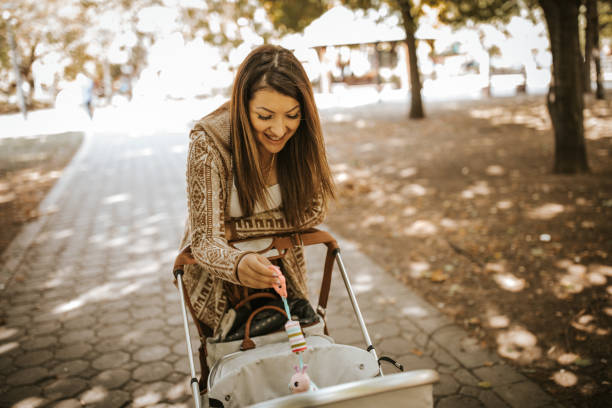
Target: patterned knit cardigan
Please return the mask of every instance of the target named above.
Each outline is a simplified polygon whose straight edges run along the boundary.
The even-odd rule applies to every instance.
[[[326,212],[321,203],[317,198],[296,224],[290,226],[281,210],[271,210],[251,216],[236,218],[229,217],[233,176],[233,163],[230,145],[230,126],[228,104],[200,120],[190,132],[190,143],[187,162],[188,217],[183,238],[181,242],[181,248],[190,245],[197,264],[186,266],[184,280],[191,304],[198,318],[216,333],[220,321],[229,303],[229,299],[240,283],[237,277],[237,266],[242,257],[250,252],[230,247],[225,237],[225,223],[229,222],[233,229],[233,237],[240,239],[306,229],[322,222]],[[307,299],[306,268],[302,247],[296,247],[288,252],[283,261],[290,295]]]

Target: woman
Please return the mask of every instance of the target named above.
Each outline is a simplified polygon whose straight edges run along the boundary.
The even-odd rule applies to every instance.
[[[231,100],[198,122],[191,132],[187,167],[188,219],[181,247],[189,245],[196,264],[186,266],[184,279],[193,309],[199,320],[216,335],[224,311],[234,302],[240,287],[263,289],[272,287],[276,280],[268,259],[251,251],[238,250],[228,244],[228,240],[294,232],[317,225],[323,220],[328,202],[334,195],[333,181],[327,162],[320,123],[309,79],[300,63],[290,51],[278,46],[264,45],[252,51],[239,67],[233,86]],[[302,248],[296,247],[287,253],[282,262],[290,297],[307,298],[305,263]]]

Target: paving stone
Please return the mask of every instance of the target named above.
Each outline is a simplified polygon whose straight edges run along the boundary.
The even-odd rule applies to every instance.
[[[390,318],[397,322],[397,324],[400,329],[402,333],[409,335],[413,335],[417,333],[422,333],[422,330],[417,326],[408,318],[402,318],[396,319],[394,315],[395,311],[387,311],[388,320]]]
[[[59,350],[55,353],[55,358],[59,360],[69,360],[81,358],[87,354],[88,352],[92,350],[92,346],[88,344],[84,343],[77,344],[73,344],[69,346],[63,348]]]
[[[413,341],[417,347],[418,347],[424,350],[429,347],[429,343],[432,341],[429,335],[423,332],[418,332],[411,336],[410,337],[411,341]],[[404,336],[408,333],[402,333],[403,337]]]
[[[414,344],[408,341],[401,337],[394,337],[386,338],[378,343],[377,349],[381,355],[390,355],[397,356],[404,355],[408,353],[414,349]]]
[[[503,408],[507,408],[510,406],[504,402],[496,393],[490,390],[484,390],[480,392],[479,398],[485,407]]]
[[[10,307],[6,309],[4,309],[7,316],[14,316],[19,315],[30,314],[35,311],[34,305],[32,304],[21,304],[23,305],[18,305]]]
[[[382,339],[394,337],[400,338],[401,328],[395,323],[386,321],[370,325],[367,327],[371,338],[379,341]]]
[[[149,346],[151,347],[146,347],[135,353],[134,359],[140,362],[149,362],[158,360],[162,360],[165,357],[170,353],[170,349],[168,347],[160,346]]]
[[[53,369],[53,373],[59,378],[65,378],[79,374],[86,370],[90,366],[89,362],[82,360],[73,360],[60,364]]]
[[[54,400],[65,399],[73,397],[77,395],[87,387],[87,382],[81,379],[77,378],[61,378],[44,387],[44,395],[50,399]]]
[[[126,406],[131,400],[130,395],[128,392],[121,390],[113,390],[109,391],[100,386],[96,386],[91,389],[84,392],[80,397],[80,402],[87,407],[98,408],[120,408]]]
[[[5,342],[9,341],[14,340],[22,336],[24,332],[24,330],[18,327],[0,326],[0,342]]]
[[[454,395],[452,396],[444,397],[436,404],[436,408],[479,408],[482,406],[478,399],[470,396],[464,395]]]
[[[152,317],[153,316],[158,316],[162,315],[162,309],[158,307],[147,307],[145,308],[135,308],[131,310],[131,314],[133,318],[137,320],[148,319]]]
[[[173,354],[168,354],[164,359],[164,361],[171,363],[173,363],[177,361],[183,357],[181,355]]]
[[[80,408],[82,407],[81,402],[77,399],[72,398],[70,399],[66,399],[52,403],[51,406],[53,408]]]
[[[503,364],[499,364],[491,367],[483,367],[472,370],[481,380],[489,382],[492,386],[503,385],[528,380],[523,375],[517,372],[510,366]]]
[[[25,350],[37,350],[47,348],[56,343],[57,343],[57,337],[50,335],[45,336],[37,336],[21,343],[21,347]]]
[[[21,370],[20,370],[11,375],[7,379],[7,383],[12,386],[19,386],[35,384],[35,383],[44,378],[48,377],[49,373],[47,369],[40,367],[33,367]]]
[[[51,359],[53,355],[50,351],[46,350],[38,350],[36,351],[28,352],[22,355],[15,358],[15,364],[20,367],[31,367],[40,365],[45,362]]]
[[[73,318],[63,322],[64,329],[74,329],[89,328],[93,327],[96,323],[96,319],[90,315],[85,316],[81,316],[77,318]]]
[[[183,325],[183,321],[182,316],[177,313],[178,314],[173,315],[174,311],[171,313],[165,310],[164,313],[171,316],[166,319],[166,323],[170,326],[181,326]]]
[[[469,368],[473,368],[482,366],[486,364],[498,362],[500,358],[485,349],[474,350],[471,348],[467,351],[462,344],[467,335],[464,330],[454,325],[443,327],[431,335],[435,342],[444,348],[456,359],[463,365]],[[436,347],[433,344],[429,347]]]
[[[470,396],[476,398],[478,398],[482,390],[481,388],[474,386],[461,386],[459,390],[460,394]]]
[[[140,321],[134,327],[140,330],[152,330],[152,331],[156,330],[161,331],[165,327],[165,323],[163,320],[159,319],[148,319]]]
[[[454,378],[461,384],[470,386],[474,386],[477,385],[480,380],[476,377],[469,371],[462,368],[460,368],[453,373]]]
[[[133,391],[132,395],[133,397],[133,405],[135,408],[149,406],[160,402],[166,399],[166,395],[168,390],[172,387],[172,384],[168,382],[155,382],[157,383],[148,384],[140,387]]]
[[[531,408],[540,407],[546,404],[553,402],[552,398],[538,387],[535,383],[529,382],[520,382],[517,383],[495,387],[493,389],[504,401],[514,408]]]
[[[16,316],[7,316],[6,319],[6,323],[11,326],[20,327],[25,327],[29,325],[32,320],[33,319],[29,316],[25,315],[20,315]]]
[[[128,362],[129,356],[127,353],[116,351],[101,356],[95,359],[92,364],[93,367],[99,370],[106,370],[120,367],[124,364]]]
[[[100,328],[96,331],[98,338],[104,338],[115,337],[123,335],[131,330],[131,326],[127,324],[116,324],[111,326],[105,325]]]
[[[86,342],[95,338],[95,332],[90,329],[84,329],[82,330],[70,330],[66,331],[64,335],[60,337],[60,342],[66,344],[71,344],[79,342]]]
[[[7,356],[0,356],[0,372],[4,372],[6,370],[12,365],[13,361],[13,359]]]
[[[93,383],[102,386],[107,389],[114,389],[120,387],[130,380],[130,372],[125,370],[117,369],[113,370],[108,370],[101,373],[95,377]]]
[[[451,368],[455,368],[459,366],[458,361],[450,354],[445,350],[441,348],[438,348],[431,351],[432,355],[432,358],[442,365]]]
[[[438,383],[434,384],[433,390],[434,396],[442,396],[454,394],[459,390],[460,386],[458,382],[450,375],[446,374],[440,374],[440,379]]]
[[[61,287],[63,288],[58,288],[50,290],[45,291],[43,297],[44,301],[52,301],[56,300],[69,299],[75,295],[75,289],[70,287]]]
[[[168,331],[168,336],[173,343],[180,341],[185,341],[185,333],[182,327],[177,327],[172,330]],[[197,330],[194,325],[190,324],[189,327],[190,333],[192,337],[197,334]],[[137,342],[142,342],[146,341],[144,337]],[[334,329],[328,326],[331,334]],[[337,330],[342,330],[341,328]]]
[[[339,314],[328,314],[326,317],[327,324],[329,330],[342,329],[351,327],[355,325],[355,318],[352,316],[347,316]]]
[[[40,299],[40,295],[35,292],[23,292],[15,295],[11,297],[10,301],[13,306],[22,305],[29,305],[35,303]]]
[[[42,388],[35,386],[26,386],[22,387],[14,387],[5,392],[0,393],[0,406],[5,407],[10,407],[16,403],[20,401],[25,400],[29,398],[41,398]]]
[[[99,353],[107,353],[109,352],[125,350],[129,344],[129,341],[124,340],[122,337],[116,337],[114,338],[110,338],[99,340],[94,344],[95,350]]]
[[[190,369],[188,359],[186,355],[184,358],[181,358],[174,362],[173,367],[174,371],[180,373],[189,373]],[[199,367],[196,358],[196,370],[199,370]]]
[[[34,336],[38,336],[55,332],[61,329],[61,322],[57,321],[48,322],[34,325],[28,330],[30,334]]]
[[[337,343],[346,344],[356,344],[360,345],[360,346],[364,344],[363,337],[361,332],[358,328],[352,327],[353,328],[339,329],[330,329],[330,334],[334,339]]]
[[[170,364],[163,362],[155,362],[139,366],[134,372],[133,377],[135,380],[147,383],[160,380],[165,378],[172,372],[173,368]]]
[[[130,321],[130,314],[126,310],[121,312],[108,312],[100,317],[99,322],[105,324],[109,324],[122,323]]]
[[[428,369],[435,369],[437,366],[437,362],[430,357],[425,355],[419,356],[412,354],[406,354],[408,355],[401,356],[396,360],[403,365],[405,370]]]

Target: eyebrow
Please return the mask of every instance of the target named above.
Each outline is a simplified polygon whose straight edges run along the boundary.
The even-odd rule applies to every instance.
[[[259,106],[255,108],[258,109],[262,109],[270,113],[277,113],[267,108],[262,106]],[[298,104],[286,112],[284,113],[289,113],[293,111],[297,108],[299,108],[300,105]]]

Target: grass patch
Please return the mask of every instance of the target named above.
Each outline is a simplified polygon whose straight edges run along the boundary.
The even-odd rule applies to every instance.
[[[0,139],[0,254],[5,250],[24,224],[40,216],[38,209],[40,203],[60,176],[64,168],[70,161],[83,141],[83,132],[68,132],[67,133]]]

